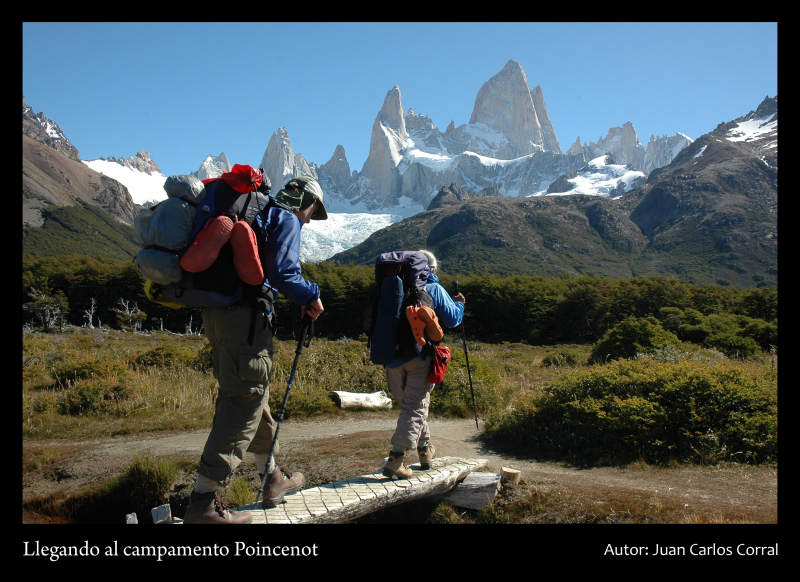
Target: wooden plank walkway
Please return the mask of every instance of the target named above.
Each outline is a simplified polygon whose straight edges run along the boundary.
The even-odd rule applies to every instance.
[[[423,471],[418,462],[409,466],[414,474],[409,479],[395,480],[383,476],[381,472],[364,475],[304,490],[284,497],[284,502],[276,507],[261,508],[251,504],[236,508],[237,511],[250,511],[253,515],[253,523],[272,524],[338,523],[354,519],[389,506],[425,497],[444,495],[472,472],[485,468],[487,461],[483,459],[466,459],[450,457],[433,459],[431,470]]]

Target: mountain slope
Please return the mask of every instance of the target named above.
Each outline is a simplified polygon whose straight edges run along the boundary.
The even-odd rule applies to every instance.
[[[681,275],[691,281],[696,280],[747,287],[762,285],[777,286],[777,98],[764,100],[756,113],[722,124],[681,151],[671,164],[653,172],[645,185],[634,189],[623,197],[622,205],[631,209],[630,217],[649,239],[648,252],[643,254],[640,268],[647,272]]]
[[[130,261],[140,249],[134,238],[133,228],[117,221],[99,207],[78,200],[75,204],[64,206],[51,205],[42,210],[43,226],[36,228],[23,227],[22,242],[22,253],[41,256],[81,255]]]
[[[91,205],[98,206],[120,222],[131,225],[138,210],[126,188],[118,182],[93,170],[82,163],[69,158],[48,146],[23,135],[22,140],[22,153],[23,173],[22,180],[23,202],[23,226],[36,227],[42,224],[41,210],[51,205],[61,206],[74,205],[79,200]]]
[[[437,256],[448,274],[475,274],[485,270],[502,275],[524,274],[559,275],[599,274],[611,277],[632,277],[631,260],[647,243],[647,239],[629,219],[626,211],[613,201],[597,196],[574,195],[522,199],[491,196],[469,199],[460,203],[451,198],[449,204],[421,213],[376,232],[358,246],[332,257],[330,261],[352,262],[356,265],[373,265],[378,254],[401,249],[429,249]]]

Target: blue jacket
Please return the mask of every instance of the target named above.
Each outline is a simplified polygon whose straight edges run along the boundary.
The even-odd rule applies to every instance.
[[[267,238],[265,249],[259,252],[266,277],[265,285],[284,295],[290,300],[302,306],[310,305],[321,296],[317,285],[302,278],[300,263],[300,246],[302,222],[290,210],[270,205],[262,214],[263,231]]]
[[[454,328],[461,324],[464,311],[464,304],[453,301],[449,294],[439,283],[438,277],[434,274],[430,274],[425,287],[433,300],[433,308],[441,326],[445,328]],[[422,357],[422,353],[415,356],[400,358],[395,358],[386,368],[392,368],[397,367],[409,361],[414,357]]]
[[[433,299],[434,309],[442,327],[450,328],[454,328],[460,325],[464,311],[464,304],[453,301],[451,297],[439,283],[438,277],[434,274],[430,274],[426,285],[426,289]]]

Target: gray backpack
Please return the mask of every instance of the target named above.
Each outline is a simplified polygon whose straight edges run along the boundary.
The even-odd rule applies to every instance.
[[[142,211],[134,220],[134,234],[137,242],[142,248],[137,254],[135,260],[136,267],[145,278],[163,285],[181,282],[182,274],[178,255],[189,243],[195,223],[197,205],[205,195],[204,183],[192,175],[174,175],[167,178],[164,188],[168,196],[166,200]]]

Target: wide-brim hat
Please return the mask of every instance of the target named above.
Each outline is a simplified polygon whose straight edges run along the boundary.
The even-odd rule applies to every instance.
[[[313,220],[326,220],[328,217],[323,201],[324,195],[321,187],[317,180],[311,177],[305,176],[300,176],[290,180],[281,191],[277,193],[276,198],[289,206],[294,210],[298,210],[310,206],[314,201],[318,202],[318,211],[310,218]]]

